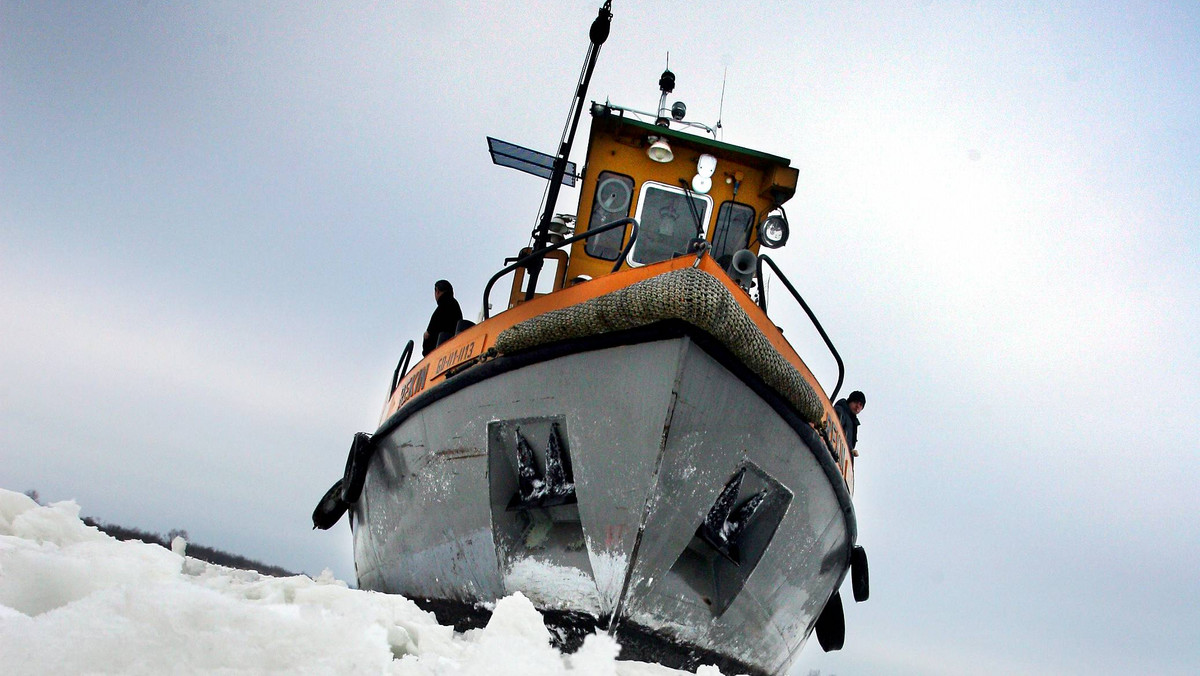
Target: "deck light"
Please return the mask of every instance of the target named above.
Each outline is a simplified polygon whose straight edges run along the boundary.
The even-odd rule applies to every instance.
[[[649,137],[651,144],[647,150],[647,154],[650,159],[656,162],[663,163],[667,163],[673,161],[673,152],[665,138],[659,137]]]
[[[789,234],[789,228],[786,219],[779,215],[771,215],[759,226],[759,239],[764,246],[774,249],[783,246],[787,241]]]

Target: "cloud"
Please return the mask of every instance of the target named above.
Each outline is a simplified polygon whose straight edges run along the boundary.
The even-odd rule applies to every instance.
[[[317,359],[302,337],[282,335],[257,327],[231,325],[216,317],[188,312],[147,290],[143,293],[45,276],[19,278],[11,273],[19,267],[6,260],[0,309],[10,319],[0,330],[5,346],[2,358],[5,369],[58,378],[77,385],[55,390],[68,401],[91,380],[117,385],[134,382],[169,396],[221,401],[252,416],[311,421],[315,416],[346,417],[348,407],[331,412],[330,405],[350,398],[341,366],[326,354]]]

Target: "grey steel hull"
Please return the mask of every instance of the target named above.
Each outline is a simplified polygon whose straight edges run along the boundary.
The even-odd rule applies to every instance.
[[[719,350],[685,333],[660,339],[536,355],[480,378],[467,372],[423,394],[379,430],[363,493],[352,512],[355,563],[361,588],[472,605],[521,592],[542,609],[586,612],[619,637],[647,630],[675,642],[728,657],[731,663],[765,673],[783,673],[803,646],[822,608],[844,578],[855,537],[854,515],[845,486],[813,432]],[[576,503],[524,509],[518,503],[517,434],[524,438],[544,467],[551,435],[557,435],[573,479]],[[739,474],[734,507],[757,495],[758,507],[742,525],[733,551],[723,550],[697,533]]]

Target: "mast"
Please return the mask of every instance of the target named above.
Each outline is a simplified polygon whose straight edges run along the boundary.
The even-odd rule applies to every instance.
[[[590,28],[589,36],[591,42],[572,103],[569,113],[569,126],[565,131],[555,161],[546,200],[546,206],[540,218],[532,247],[535,251],[547,245],[549,238],[549,226],[553,216],[571,148],[585,100],[586,94],[598,55],[601,47],[608,37],[611,24],[611,0],[606,0]],[[529,264],[529,277],[526,301],[533,298],[543,261],[539,258]]]

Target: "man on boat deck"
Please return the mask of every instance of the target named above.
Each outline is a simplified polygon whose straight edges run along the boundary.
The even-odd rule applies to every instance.
[[[434,286],[434,296],[437,306],[432,315],[426,331],[423,336],[422,351],[422,356],[426,355],[437,346],[440,333],[453,335],[462,316],[460,307],[453,295],[453,286],[446,280],[438,280]]]
[[[857,457],[858,453],[855,449],[857,438],[857,431],[860,423],[857,415],[865,408],[865,395],[860,391],[853,391],[848,397],[839,400],[834,404],[834,409],[838,416],[845,435],[848,449],[853,457]]]

